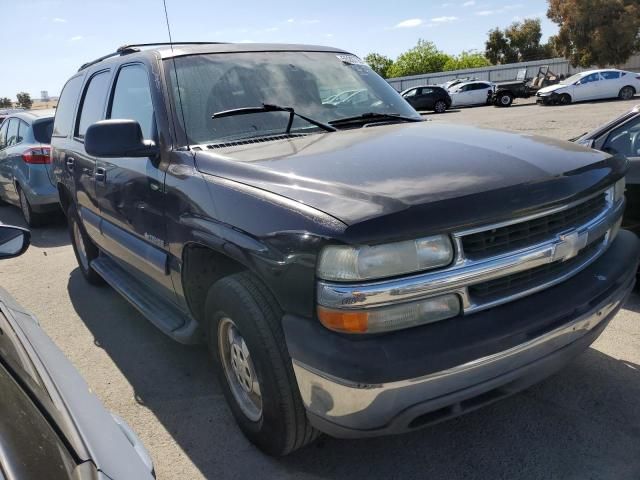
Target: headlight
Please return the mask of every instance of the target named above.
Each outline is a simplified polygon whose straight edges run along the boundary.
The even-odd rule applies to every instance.
[[[554,92],[539,92],[538,91],[537,96],[549,96]]]
[[[620,200],[624,197],[625,188],[626,186],[625,177],[624,177],[620,179],[614,184],[613,191],[613,196],[614,202],[616,202]]]
[[[325,247],[320,254],[317,270],[318,277],[325,280],[336,281],[356,281],[376,279],[411,273],[446,266],[453,260],[453,249],[450,239],[445,235],[438,235],[419,239],[375,246],[348,246],[338,245]]]
[[[457,316],[460,312],[460,302],[458,296],[454,294],[449,294],[413,302],[366,310],[336,310],[318,306],[317,312],[319,320],[326,328],[343,333],[379,333],[408,328],[438,321]]]

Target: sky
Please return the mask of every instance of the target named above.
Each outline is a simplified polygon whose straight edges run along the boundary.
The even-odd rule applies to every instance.
[[[394,58],[417,43],[420,38],[434,42],[440,50],[456,55],[463,50],[483,50],[487,32],[497,26],[503,28],[515,21],[531,17],[542,18],[543,40],[556,32],[557,27],[544,16],[548,3],[544,0],[405,0],[398,2],[387,0],[324,0],[320,1],[284,0],[243,0],[222,2],[215,0],[166,0],[174,41],[210,41],[299,43],[335,46],[362,56],[374,51]],[[162,0],[0,0],[2,15],[0,40],[5,47],[0,57],[0,96],[15,99],[16,92],[25,91],[39,99],[41,90],[47,90],[52,97],[58,95],[65,82],[83,63],[112,52],[120,45],[168,40]]]

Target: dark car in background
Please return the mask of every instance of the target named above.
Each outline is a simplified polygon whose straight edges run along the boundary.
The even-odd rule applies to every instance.
[[[451,98],[446,89],[440,86],[426,85],[428,86],[422,86],[410,88],[402,92],[401,95],[415,110],[430,110],[439,113],[444,113],[451,105]]]
[[[131,429],[122,419],[107,412],[80,375],[40,327],[36,318],[19,305],[4,289],[0,288],[0,480],[42,479],[53,480],[137,480],[150,479],[154,476],[152,462],[144,447]],[[29,231],[18,227],[0,225],[0,261],[20,255],[28,248],[30,236]]]
[[[52,179],[50,151],[50,144],[54,118],[54,110],[31,110],[10,114],[0,126],[0,201],[19,206],[27,224],[32,227],[38,226],[45,222],[51,213],[59,211],[58,194]]]
[[[640,234],[640,104],[629,111],[600,127],[573,140],[577,143],[583,145],[610,153],[625,156],[629,162],[629,168],[626,178],[626,193],[627,205],[624,216],[624,227]]]

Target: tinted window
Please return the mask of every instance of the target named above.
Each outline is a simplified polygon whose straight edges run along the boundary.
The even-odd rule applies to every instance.
[[[404,94],[404,97],[411,97],[416,95],[417,93],[417,89],[412,89]]]
[[[607,80],[620,78],[620,72],[612,71],[607,71],[605,72],[601,72],[602,77]]]
[[[608,137],[602,148],[605,151],[615,154],[620,154],[633,157],[640,156],[640,117],[636,117],[635,119],[629,121],[611,132]]]
[[[90,79],[85,91],[77,122],[77,126],[75,136],[83,138],[89,126],[98,121],[104,118],[103,113],[108,90],[110,76],[108,70],[95,75]]]
[[[18,141],[18,134],[19,120],[15,118],[10,118],[7,133],[7,146],[15,145]]]
[[[600,79],[598,73],[594,73],[589,75],[588,75],[581,80],[582,85],[583,84],[601,80]]]
[[[33,134],[36,141],[40,143],[47,144],[51,142],[53,127],[54,119],[46,119],[33,124]]]
[[[19,143],[25,140],[29,135],[29,126],[26,122],[22,121],[19,121],[19,126],[17,139],[17,143]]]
[[[53,128],[53,136],[62,137],[67,137],[71,132],[74,113],[77,100],[79,95],[82,82],[82,77],[78,76],[69,80],[63,89],[57,106]]]
[[[0,149],[4,148],[6,146],[7,136],[7,132],[8,122],[4,122],[1,127],[0,130]]]
[[[118,75],[112,101],[111,112],[108,118],[121,119],[132,119],[137,121],[140,125],[145,139],[153,139],[153,107],[147,72],[144,67],[137,65],[123,67]]]
[[[433,94],[434,90],[430,88],[423,88],[421,94],[424,95],[429,95]]]

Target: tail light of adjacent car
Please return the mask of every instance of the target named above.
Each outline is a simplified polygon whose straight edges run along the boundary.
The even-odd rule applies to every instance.
[[[50,147],[33,147],[35,148],[30,148],[24,152],[23,151],[22,157],[23,161],[28,164],[51,164],[51,151]]]

